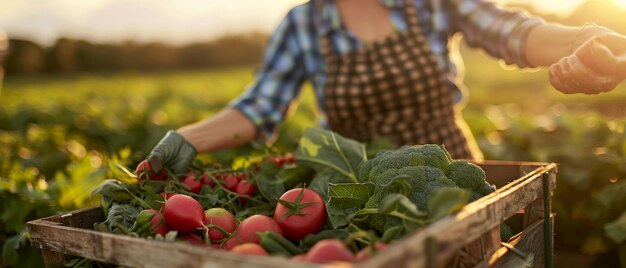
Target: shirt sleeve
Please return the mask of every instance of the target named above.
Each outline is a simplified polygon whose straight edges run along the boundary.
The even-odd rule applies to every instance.
[[[451,13],[451,22],[456,30],[462,32],[469,45],[473,47],[481,47],[488,53],[493,56],[502,59],[508,64],[514,64],[522,68],[529,67],[533,67],[528,62],[524,53],[527,36],[534,27],[544,24],[544,21],[536,17],[530,17],[525,12],[519,11],[506,10],[499,8],[493,3],[486,0],[448,0],[448,8]]]
[[[256,126],[258,138],[271,136],[279,123],[283,120],[291,102],[299,93],[305,78],[305,73],[302,61],[301,50],[298,46],[292,12],[290,12],[280,24],[271,37],[265,51],[262,65],[256,73],[254,80],[238,98],[231,102],[230,106],[242,112]]]

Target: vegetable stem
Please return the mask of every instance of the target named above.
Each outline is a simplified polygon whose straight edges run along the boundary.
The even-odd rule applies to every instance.
[[[355,183],[359,183],[354,174],[355,173],[349,173],[344,170],[343,170],[336,166],[332,165],[328,167],[338,172],[348,178],[353,182]],[[327,164],[323,161],[315,158],[303,156],[302,156],[297,159],[304,161],[312,162],[318,164],[324,165]]]

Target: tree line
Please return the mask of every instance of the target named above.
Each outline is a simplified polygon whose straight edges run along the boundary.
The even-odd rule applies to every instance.
[[[225,36],[212,41],[193,43],[181,46],[176,46],[159,43],[143,43],[129,42],[114,44],[100,44],[78,39],[59,38],[51,48],[45,48],[31,41],[18,39],[10,39],[9,52],[5,55],[4,64],[7,74],[71,73],[87,71],[154,70],[188,68],[197,68],[239,65],[256,63],[260,61],[267,36],[260,33],[249,33],[251,34]]]
[[[189,44],[181,46],[175,46],[159,43],[150,43],[144,44],[133,42],[100,44],[87,41],[68,38],[59,38],[51,48],[45,48],[31,41],[15,39],[11,40],[9,51],[4,58],[4,66],[8,74],[70,73],[88,71],[147,70],[218,67],[248,64],[258,64],[261,60],[263,51],[268,35],[261,33],[251,33],[249,34],[225,36],[216,40]],[[525,10],[532,14],[538,15],[550,22],[557,22],[569,25],[580,25],[592,21],[610,28],[622,34],[626,34],[626,26],[623,22],[624,10],[619,8],[610,0],[594,1],[585,2],[579,6],[575,12],[566,18],[556,16],[552,14],[543,14],[527,4],[518,4],[510,7]]]

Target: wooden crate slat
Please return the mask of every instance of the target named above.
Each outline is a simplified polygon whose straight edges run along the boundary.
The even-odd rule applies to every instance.
[[[174,243],[164,242],[98,232],[61,226],[53,226],[40,222],[31,222],[29,227],[33,235],[31,242],[34,247],[42,248],[62,253],[68,255],[80,256],[108,263],[134,267],[202,267],[206,265],[210,267],[251,267],[250,256],[238,255],[224,251],[210,248],[204,248],[182,243]],[[285,267],[294,263],[286,259],[271,257],[255,257],[254,267]],[[298,267],[313,267],[315,265],[303,264]]]
[[[509,243],[517,249],[520,250],[526,254],[526,258],[523,258],[505,247],[500,248],[491,258],[488,263],[490,267],[498,268],[503,267],[533,267],[540,268],[545,266],[543,262],[545,257],[544,247],[545,249],[543,229],[544,220],[540,220],[526,228],[521,235],[514,238]],[[554,215],[552,215],[551,219],[554,219]]]

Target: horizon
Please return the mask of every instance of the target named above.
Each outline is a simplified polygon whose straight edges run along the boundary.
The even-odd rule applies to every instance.
[[[102,43],[137,42],[141,43],[156,42],[177,45],[209,40],[228,35],[255,32],[270,33],[278,24],[289,10],[306,0],[256,0],[252,3],[248,0],[231,0],[227,2],[194,0],[162,0],[157,2],[148,0],[92,0],[88,1],[56,0],[45,1],[37,0],[24,0],[18,1],[0,0],[0,29],[4,29],[10,38],[30,40],[44,46],[51,46],[60,37],[81,39]],[[570,15],[584,0],[553,0],[546,2],[539,0],[497,0],[497,4],[528,4],[542,12],[562,16]],[[626,8],[626,0],[611,0],[620,7]]]

